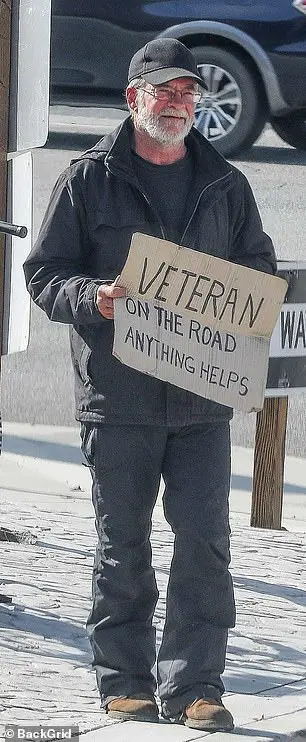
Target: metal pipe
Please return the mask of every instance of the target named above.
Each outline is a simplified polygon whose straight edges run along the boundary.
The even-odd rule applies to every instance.
[[[3,233],[22,238],[26,237],[28,233],[28,230],[26,226],[18,226],[4,221],[0,221],[0,233]]]

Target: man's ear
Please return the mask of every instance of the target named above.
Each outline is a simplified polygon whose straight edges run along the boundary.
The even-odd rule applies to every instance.
[[[126,97],[128,105],[131,110],[136,110],[137,108],[137,90],[135,87],[131,86],[127,88],[126,93]]]

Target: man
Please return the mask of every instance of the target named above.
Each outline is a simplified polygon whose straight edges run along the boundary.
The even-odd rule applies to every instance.
[[[70,324],[76,395],[76,417],[81,423],[82,448],[92,470],[98,544],[93,575],[93,605],[87,624],[103,708],[113,718],[158,721],[158,710],[155,699],[156,682],[152,670],[155,660],[155,634],[151,623],[158,595],[151,563],[150,528],[161,476],[165,482],[164,511],[176,537],[168,588],[165,627],[157,661],[157,684],[164,718],[208,731],[233,729],[233,718],[221,701],[228,628],[234,626],[235,610],[230,571],[228,500],[230,473],[230,445],[229,426],[232,410],[127,367],[112,356],[114,299],[126,295],[116,279],[124,265],[134,231],[153,235],[272,274],[277,269],[271,241],[264,233],[251,190],[244,176],[226,162],[192,126],[203,83],[189,49],[174,39],[157,39],[138,51],[131,60],[126,93],[130,116],[116,131],[102,139],[93,149],[80,157],[59,177],[35,246],[25,264],[25,275],[32,298],[53,320]]]

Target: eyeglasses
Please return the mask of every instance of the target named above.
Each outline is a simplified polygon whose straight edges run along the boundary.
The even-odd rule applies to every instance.
[[[200,91],[194,90],[182,90],[174,89],[166,87],[158,86],[152,86],[151,90],[147,88],[140,88],[143,90],[153,96],[156,100],[167,102],[172,102],[178,94],[180,98],[185,104],[196,104],[200,102],[204,94]]]

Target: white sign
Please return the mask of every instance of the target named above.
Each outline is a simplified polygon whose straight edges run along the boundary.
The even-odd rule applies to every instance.
[[[12,7],[12,32],[11,55],[9,130],[9,153],[23,151],[45,145],[48,133],[50,58],[51,10],[51,0],[13,0]]]
[[[30,316],[30,296],[26,288],[23,269],[23,263],[30,251],[32,244],[32,213],[33,209],[32,164],[32,152],[26,152],[10,159],[8,165],[8,209],[7,216],[9,221],[17,225],[27,226],[28,233],[25,238],[6,236],[3,326],[2,349],[2,355],[24,350],[28,347]]]
[[[306,388],[306,261],[278,261],[278,273],[286,279],[288,286],[285,301],[283,305],[271,339],[266,396],[286,396],[296,392],[305,392]]]
[[[269,341],[264,338],[252,338],[227,332],[221,332],[217,329],[201,323],[196,319],[175,312],[159,302],[144,301],[134,297],[115,300],[115,334],[113,352],[118,359],[129,366],[206,398],[248,412],[254,409],[261,409],[263,404],[268,361]]]
[[[297,357],[306,355],[306,304],[285,303],[282,308],[273,333],[271,338],[270,349],[270,357],[286,357],[293,356]]]

